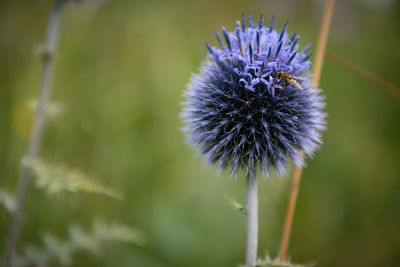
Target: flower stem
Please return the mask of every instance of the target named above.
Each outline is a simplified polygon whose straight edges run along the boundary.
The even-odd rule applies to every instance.
[[[248,174],[247,177],[246,198],[247,220],[247,235],[246,266],[251,267],[255,266],[257,259],[258,232],[258,211],[257,180],[255,176]]]
[[[42,141],[43,133],[46,117],[46,108],[49,97],[50,97],[54,65],[52,55],[56,46],[57,39],[64,0],[55,0],[48,22],[47,27],[43,55],[43,72],[41,84],[39,91],[39,101],[36,113],[36,116],[27,152],[22,162],[20,169],[20,173],[16,192],[15,207],[11,214],[5,247],[5,256],[4,267],[11,267],[13,264],[13,260],[16,248],[21,225],[20,221],[24,200],[31,181],[31,175],[28,168],[24,163],[25,160],[34,161],[38,156]]]
[[[335,0],[327,0],[326,3],[321,26],[318,39],[317,46],[313,75],[313,83],[314,89],[318,89],[319,84],[321,75],[326,46],[331,20],[333,12]],[[298,166],[294,173],[291,191],[290,195],[289,200],[288,208],[283,231],[280,253],[279,257],[281,261],[284,261],[286,258],[290,237],[292,225],[297,199],[301,178],[302,166]],[[300,150],[302,159],[304,160],[304,152]]]

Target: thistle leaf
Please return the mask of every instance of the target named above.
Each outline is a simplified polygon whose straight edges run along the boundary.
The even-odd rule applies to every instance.
[[[140,246],[145,246],[149,243],[144,233],[136,229],[114,222],[110,224],[107,224],[103,221],[98,219],[93,222],[93,235],[99,240],[103,242],[110,241],[115,241],[126,242],[136,244]]]
[[[63,164],[51,164],[42,160],[30,161],[23,161],[31,170],[36,180],[36,185],[37,187],[46,189],[49,193],[54,194],[62,192],[89,192],[102,194],[114,198],[121,199],[121,194],[117,191],[94,181],[86,174],[77,169],[71,169]]]
[[[71,246],[70,242],[61,240],[57,238],[52,234],[50,233],[46,233],[42,238],[44,245],[44,251],[48,252],[50,257],[56,258],[62,265],[67,266],[71,264],[72,262],[72,257],[71,255],[75,247]]]
[[[100,255],[100,245],[99,243],[92,234],[84,231],[81,226],[73,224],[69,227],[69,231],[70,241],[73,247],[88,251],[96,255]]]
[[[110,223],[108,224],[98,219],[93,221],[92,228],[87,231],[77,224],[72,224],[69,228],[69,236],[65,239],[60,239],[49,233],[45,233],[42,238],[42,245],[38,246],[31,245],[26,247],[21,255],[16,256],[15,266],[19,267],[26,266],[53,266],[52,263],[57,262],[64,266],[68,266],[72,264],[74,254],[81,252],[90,252],[100,257],[105,244],[112,242],[127,242],[141,246],[147,244],[147,240],[143,232],[118,223]]]
[[[15,262],[15,266],[18,267],[29,266],[29,264],[34,263],[44,263],[50,260],[51,258],[50,253],[46,251],[41,247],[37,247],[33,245],[28,245],[28,246],[24,248],[24,251],[22,255],[16,255]]]
[[[311,267],[315,265],[315,263],[302,264],[298,264],[290,262],[290,260],[286,260],[282,261],[278,257],[274,259],[272,259],[268,253],[264,259],[260,259],[256,262],[255,267]],[[239,267],[245,267],[245,265],[239,265]]]

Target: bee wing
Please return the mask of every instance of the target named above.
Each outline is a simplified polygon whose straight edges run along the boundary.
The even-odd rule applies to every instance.
[[[299,76],[293,76],[294,79],[299,80],[303,80],[301,81],[308,80],[308,78]]]

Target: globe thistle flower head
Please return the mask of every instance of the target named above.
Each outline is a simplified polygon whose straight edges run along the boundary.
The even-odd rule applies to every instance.
[[[319,90],[313,90],[310,78],[310,57],[309,46],[299,52],[299,36],[295,33],[290,36],[286,33],[287,21],[279,32],[274,29],[274,16],[268,27],[264,26],[262,13],[258,24],[254,23],[250,13],[247,27],[244,15],[241,22],[237,21],[235,31],[229,32],[222,27],[222,35],[216,31],[219,47],[210,46],[207,42],[208,55],[201,68],[200,73],[193,75],[185,95],[187,99],[184,105],[182,116],[186,125],[183,130],[187,132],[189,142],[198,146],[207,161],[211,163],[217,163],[219,169],[230,168],[233,175],[243,168],[249,175],[255,175],[259,165],[264,176],[269,176],[271,170],[276,169],[280,175],[284,175],[289,158],[297,165],[303,164],[299,150],[303,150],[305,154],[311,156],[321,143],[321,132],[325,127],[324,102]]]

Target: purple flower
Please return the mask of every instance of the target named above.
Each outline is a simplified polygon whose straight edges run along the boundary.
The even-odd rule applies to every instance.
[[[325,127],[324,99],[320,94],[320,90],[313,90],[310,78],[309,45],[302,52],[298,51],[299,36],[295,33],[290,36],[286,33],[287,22],[279,33],[273,28],[274,16],[269,27],[264,27],[262,14],[258,25],[253,24],[251,14],[246,28],[244,15],[241,22],[237,22],[235,31],[229,33],[223,27],[224,44],[219,32],[216,33],[220,48],[213,47],[206,43],[209,53],[202,66],[199,74],[194,74],[185,93],[186,99],[182,116],[186,125],[183,130],[188,134],[189,142],[198,146],[208,162],[218,164],[219,170],[230,167],[233,175],[242,167],[248,174],[254,175],[259,165],[264,176],[268,176],[272,168],[276,169],[282,176],[285,172],[289,157],[297,165],[304,164],[298,150],[302,150],[310,157],[321,143],[321,132]]]

